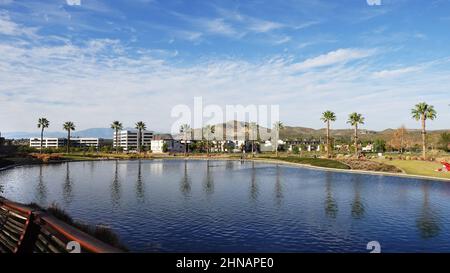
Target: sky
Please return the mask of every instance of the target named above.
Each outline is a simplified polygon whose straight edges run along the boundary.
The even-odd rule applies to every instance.
[[[450,128],[450,0],[444,0],[268,0],[189,1],[173,0],[50,0],[46,1],[0,0],[0,131],[37,131],[36,125],[38,117],[48,117],[51,131],[61,131],[63,121],[73,121],[79,129],[108,127],[113,120],[119,120],[128,128],[142,119],[151,130],[168,132],[176,118],[171,116],[171,110],[178,104],[194,105],[194,97],[202,97],[204,105],[279,105],[281,121],[286,125],[322,128],[321,113],[326,110],[333,110],[338,116],[333,128],[349,128],[346,122],[349,112],[360,112],[366,119],[364,128],[378,130],[405,125],[409,128],[419,128],[420,124],[411,118],[410,111],[415,104],[424,101],[435,106],[439,118],[427,123],[430,129]]]

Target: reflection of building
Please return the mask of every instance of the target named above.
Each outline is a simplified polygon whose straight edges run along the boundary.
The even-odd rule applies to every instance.
[[[119,131],[118,141],[118,145],[116,142],[116,132],[114,132],[113,139],[113,146],[116,147],[117,145],[122,148],[123,148],[124,151],[136,150],[137,149],[138,139],[138,130],[125,130]],[[140,138],[139,138],[141,143],[141,147],[150,147],[151,145],[151,141],[153,138],[153,131],[142,130]]]
[[[153,139],[151,141],[151,151],[154,153],[160,153],[165,152],[163,148],[165,144],[168,152],[184,152],[185,148],[184,143],[181,142],[183,141],[178,140],[174,140],[170,134],[162,134],[158,135],[154,135]]]
[[[71,138],[70,143],[71,141],[71,147],[96,147],[96,148],[112,144],[112,140],[99,138],[80,138]],[[45,137],[47,138],[43,138],[42,145],[43,148],[54,148],[63,147],[67,145],[67,138],[49,138]],[[40,138],[30,138],[30,147],[37,148],[39,149],[41,140]]]

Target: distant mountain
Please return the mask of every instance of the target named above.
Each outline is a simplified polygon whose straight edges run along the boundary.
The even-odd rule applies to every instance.
[[[91,137],[111,139],[113,138],[113,130],[109,128],[91,128],[83,130],[77,131],[73,131],[72,134],[73,137]],[[35,132],[8,132],[2,133],[2,136],[8,139],[20,139],[25,138],[40,137],[40,130]],[[66,137],[67,133],[63,131],[57,132],[59,131],[44,131],[44,137]]]

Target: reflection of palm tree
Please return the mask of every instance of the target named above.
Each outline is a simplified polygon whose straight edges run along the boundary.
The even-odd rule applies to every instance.
[[[141,167],[141,160],[139,160],[138,165],[138,171],[136,185],[136,195],[138,199],[139,200],[144,201],[145,197],[145,186],[142,180]]]
[[[420,216],[416,222],[417,228],[418,228],[422,238],[428,239],[437,236],[440,232],[440,226],[438,222],[438,219],[435,214],[432,210],[430,206],[429,199],[429,185],[424,183],[423,190],[424,197],[423,200],[422,211]]]
[[[254,165],[254,161],[252,161],[252,168],[251,179],[250,196],[253,201],[256,201],[259,193],[259,191],[256,179],[256,169]]]
[[[185,159],[184,168],[184,174],[182,180],[181,179],[180,189],[183,194],[184,195],[186,196],[190,194],[191,190],[191,187],[189,179],[187,172],[187,162]]]
[[[205,178],[204,185],[204,189],[207,194],[210,194],[214,192],[214,182],[213,177],[210,172],[209,160],[207,160],[206,176]]]
[[[121,196],[121,186],[118,173],[118,162],[116,159],[115,168],[115,172],[113,181],[111,187],[111,199],[113,203],[115,206],[119,205],[119,203]]]
[[[66,163],[66,173],[65,182],[63,186],[63,199],[66,204],[70,204],[72,202],[73,198],[73,193],[72,182],[70,179],[70,171],[69,164],[71,163]]]
[[[276,169],[276,175],[275,192],[275,196],[277,203],[277,205],[280,205],[283,197],[283,190],[280,178],[281,177],[280,172],[280,168],[277,164]]]
[[[360,188],[361,186],[360,181],[360,177],[358,176],[355,177],[354,186],[355,194],[353,204],[352,202],[352,207],[351,214],[352,212],[352,217],[356,219],[360,219],[364,216],[365,210],[364,205],[361,199]]]
[[[336,218],[338,210],[338,206],[336,201],[333,196],[331,184],[331,173],[327,172],[326,175],[326,191],[325,208],[325,212],[328,217],[332,218]]]
[[[39,167],[39,174],[38,183],[36,189],[37,198],[38,202],[40,205],[44,205],[46,203],[47,195],[47,189],[44,181],[43,174],[43,167],[41,164]]]

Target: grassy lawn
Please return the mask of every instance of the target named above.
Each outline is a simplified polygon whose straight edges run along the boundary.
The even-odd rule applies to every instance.
[[[396,159],[392,160],[382,159],[373,159],[375,161],[395,166],[405,171],[407,174],[420,175],[435,177],[446,178],[450,179],[450,172],[436,172],[435,170],[442,167],[440,163],[434,162],[414,160],[400,160]]]
[[[278,160],[294,163],[304,164],[313,166],[340,169],[350,169],[350,167],[338,161],[327,159],[315,158],[311,158],[297,157],[292,156],[288,157],[260,157],[258,158],[262,158]]]

